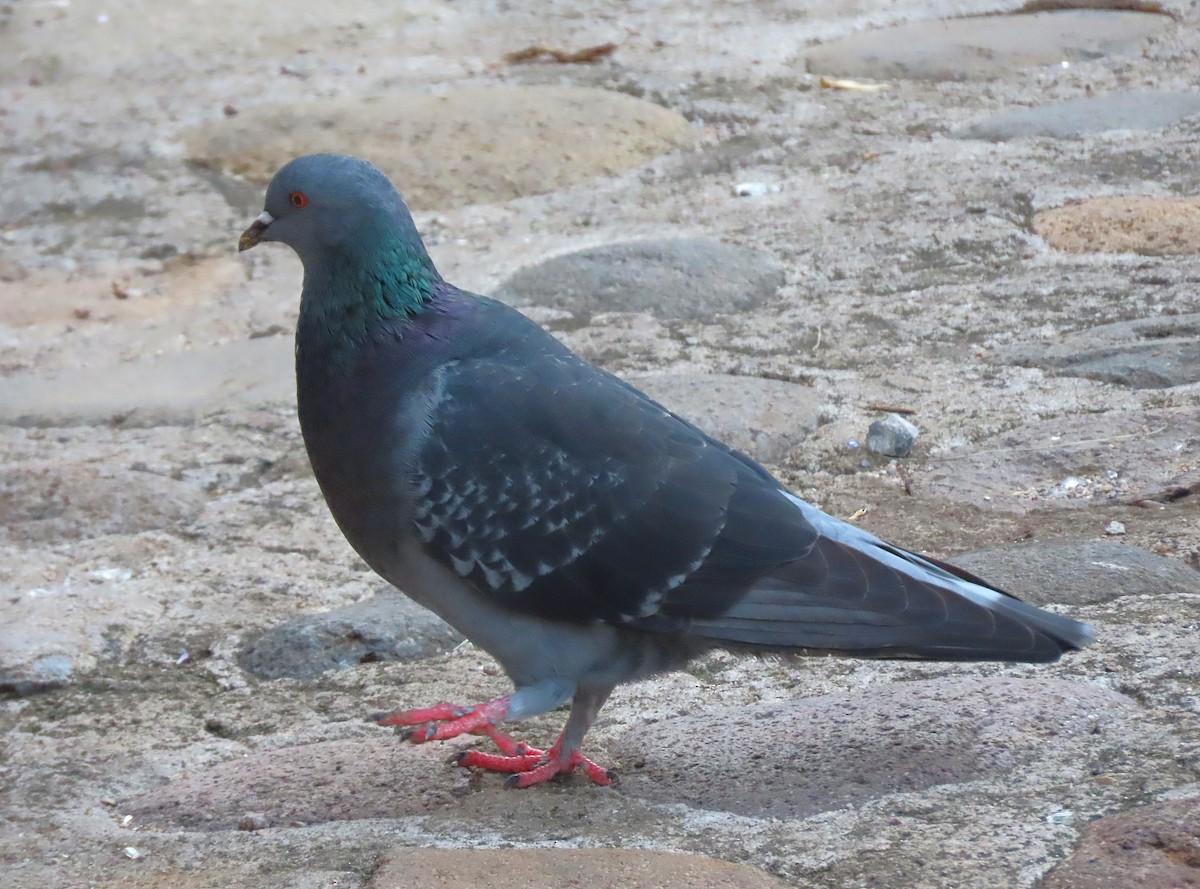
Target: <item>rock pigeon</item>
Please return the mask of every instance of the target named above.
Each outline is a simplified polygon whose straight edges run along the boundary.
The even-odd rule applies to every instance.
[[[521,313],[497,301],[460,290],[440,277],[397,190],[377,167],[351,156],[320,154],[295,158],[276,173],[267,190],[264,211],[240,237],[239,251],[269,240],[293,247],[305,266],[295,344],[298,408],[303,437],[320,489],[347,540],[372,569],[493,656],[512,680],[514,693],[472,707],[450,704],[374,715],[380,725],[407,726],[416,744],[471,733],[492,738],[500,752],[463,751],[459,764],[510,773],[506,785],[522,788],[580,768],[595,784],[610,784],[616,777],[581,754],[583,737],[616,685],[678,668],[712,648],[754,652],[833,652],[866,657],[1047,662],[1094,639],[1089,626],[1029,605],[950,564],[909,552],[803,502],[749,457],[718,442],[620,379],[589,364]],[[547,712],[570,700],[566,729],[545,751],[517,743],[498,729],[502,723]]]

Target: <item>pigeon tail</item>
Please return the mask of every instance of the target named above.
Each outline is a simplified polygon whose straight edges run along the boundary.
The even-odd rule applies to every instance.
[[[1019,662],[1050,662],[1093,641],[1094,633],[1089,625],[1036,608],[956,567],[891,545],[863,530],[830,517],[789,494],[820,535],[802,565],[785,564],[756,582],[733,606],[720,615],[693,620],[687,631],[720,643],[772,649],[806,648],[840,652],[860,657],[909,658],[956,661],[993,660]],[[818,559],[824,570],[814,574],[813,561]]]

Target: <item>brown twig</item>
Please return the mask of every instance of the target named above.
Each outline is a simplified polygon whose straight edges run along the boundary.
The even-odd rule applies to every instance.
[[[864,410],[873,411],[877,411],[907,415],[912,415],[918,413],[917,409],[880,403],[871,403],[866,406]]]
[[[523,49],[505,54],[503,59],[510,64],[515,64],[533,61],[548,57],[555,62],[565,64],[583,64],[592,63],[613,53],[617,48],[617,44],[609,42],[604,44],[588,47],[572,52],[554,49],[539,45],[532,45]]]

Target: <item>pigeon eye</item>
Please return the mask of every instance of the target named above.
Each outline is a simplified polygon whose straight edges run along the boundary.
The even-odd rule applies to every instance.
[[[291,203],[294,207],[302,209],[308,205],[308,200],[307,195],[303,192],[298,191],[290,194],[289,199]]]

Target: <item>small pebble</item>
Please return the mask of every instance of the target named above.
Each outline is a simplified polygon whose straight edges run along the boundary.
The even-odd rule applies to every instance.
[[[1124,524],[1113,519],[1105,528],[1105,533],[1110,536],[1120,536],[1126,534],[1126,528]]]
[[[264,813],[252,812],[248,812],[239,819],[237,826],[238,830],[243,831],[256,831],[264,829],[268,827],[268,822]]]
[[[138,860],[145,854],[135,847],[128,846],[124,848],[123,853],[126,857],[132,860]]]
[[[742,197],[755,197],[767,194],[770,188],[766,183],[760,182],[745,182],[736,184],[734,191],[735,196]]]
[[[1075,818],[1074,812],[1070,810],[1061,810],[1049,814],[1045,816],[1045,821],[1049,824],[1069,824],[1073,822]]]
[[[919,434],[918,427],[898,414],[892,413],[879,420],[872,422],[868,430],[867,447],[873,452],[892,457],[904,457],[910,454]]]

